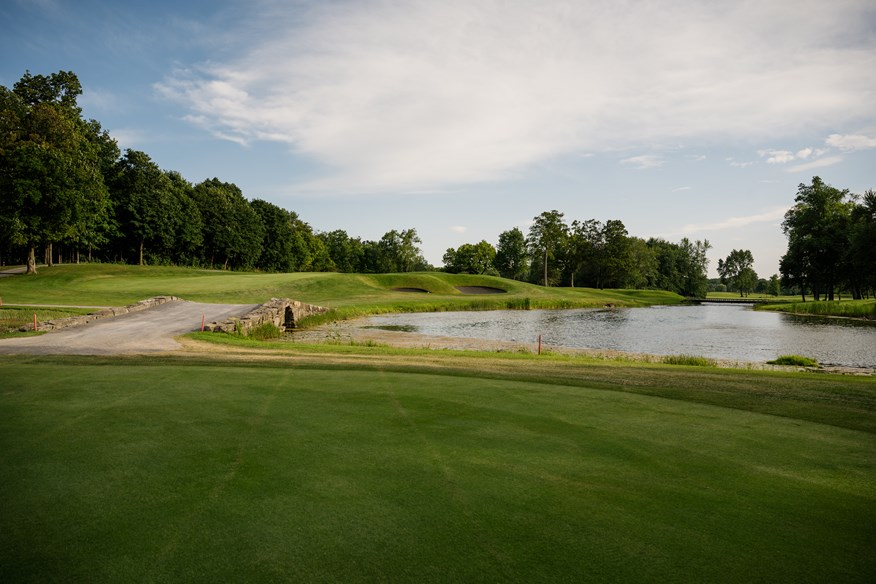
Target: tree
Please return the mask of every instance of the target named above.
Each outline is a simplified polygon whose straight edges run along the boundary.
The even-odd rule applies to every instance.
[[[817,175],[810,186],[800,183],[794,206],[786,212],[782,227],[788,239],[788,250],[780,263],[781,272],[786,281],[796,283],[804,290],[807,285],[811,287],[814,298],[818,301],[822,294],[827,294],[829,300],[833,300],[835,288],[842,274],[841,268],[849,246],[848,233],[852,205],[845,200],[849,194],[848,190],[840,190],[826,184]]]
[[[173,250],[175,242],[176,215],[173,211],[179,211],[173,199],[171,182],[159,167],[144,152],[127,149],[124,156],[117,163],[115,176],[111,181],[111,193],[121,234],[122,244],[126,252],[133,250],[136,255],[138,265],[144,265],[144,255],[147,247],[161,257]]]
[[[767,285],[767,293],[768,293],[774,296],[779,296],[781,293],[781,288],[780,279],[778,274],[773,274],[770,278]]]
[[[742,297],[751,291],[756,283],[757,279],[755,273],[754,282],[751,282],[753,272],[753,256],[750,250],[739,250],[733,249],[725,260],[719,259],[717,270],[722,282],[727,285],[729,289],[738,291]]]
[[[494,266],[502,277],[518,280],[524,279],[528,270],[528,262],[525,238],[521,230],[515,227],[500,234],[494,260]]]
[[[82,90],[77,77],[71,72],[62,71],[47,76],[26,74],[14,85],[13,90],[0,86],[0,195],[0,217],[9,241],[27,246],[27,273],[36,273],[35,247],[39,243],[49,245],[54,241],[74,241],[84,236],[90,227],[89,216],[102,213],[106,205],[107,191],[100,171],[99,156],[95,145],[91,142],[76,101]]]
[[[445,270],[451,273],[459,273],[482,274],[493,269],[493,262],[497,253],[491,244],[483,240],[477,244],[464,244],[455,250],[451,248],[448,249],[443,258],[445,266]]]
[[[427,265],[421,254],[418,245],[421,241],[415,229],[408,229],[403,231],[392,230],[384,234],[378,244],[379,253],[378,264],[378,271],[382,273],[409,272]]]
[[[204,240],[205,256],[210,266],[221,265],[223,269],[247,269],[255,266],[260,256],[264,227],[258,214],[254,211],[237,186],[232,183],[225,183],[214,177],[196,185],[192,192],[204,221]]]
[[[357,238],[351,238],[344,230],[335,230],[330,232],[318,234],[325,247],[334,269],[344,273],[364,272],[368,271],[363,266],[364,249],[361,240]]]
[[[876,191],[868,190],[860,199],[860,203],[856,202],[851,212],[851,221],[849,235],[849,245],[845,261],[846,275],[845,279],[855,299],[861,299],[866,294],[876,293]]]
[[[544,287],[548,287],[550,283],[549,276],[549,264],[550,260],[556,259],[557,253],[561,248],[568,233],[568,228],[563,220],[564,214],[555,210],[547,211],[534,218],[528,234],[527,245],[531,254],[542,262]]]

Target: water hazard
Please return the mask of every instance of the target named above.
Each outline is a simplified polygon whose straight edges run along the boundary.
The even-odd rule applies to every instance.
[[[659,306],[643,308],[509,311],[424,313],[374,316],[368,320],[368,325],[383,327],[404,327],[422,334],[533,343],[542,334],[545,345],[558,347],[604,349],[661,355],[687,354],[720,359],[764,362],[782,355],[794,354],[815,358],[822,364],[855,367],[876,367],[876,324],[851,320],[796,316],[766,311],[755,311],[745,305],[704,305],[695,306]]]

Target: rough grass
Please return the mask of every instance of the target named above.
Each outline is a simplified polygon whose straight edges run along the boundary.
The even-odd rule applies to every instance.
[[[762,305],[755,309],[772,310],[798,314],[866,319],[871,320],[876,320],[876,299],[862,300],[818,301]]]
[[[662,363],[672,365],[679,365],[705,367],[716,367],[716,360],[700,356],[681,354],[683,355],[667,355],[662,358]]]
[[[2,306],[0,310],[0,338],[13,335],[22,336],[17,332],[20,327],[27,327],[32,328],[35,314],[39,328],[39,322],[71,316],[91,313],[93,309],[62,308],[28,307]]]
[[[774,360],[768,362],[768,364],[793,366],[810,367],[819,367],[817,360],[807,357],[796,355],[783,355]]]
[[[179,581],[436,582],[441,581],[578,582],[870,582],[876,566],[871,544],[876,536],[876,435],[789,416],[780,417],[691,402],[672,394],[653,396],[626,392],[626,384],[659,371],[673,372],[661,381],[672,387],[696,386],[711,378],[679,368],[615,368],[610,385],[575,377],[576,384],[553,382],[541,370],[475,377],[407,362],[420,373],[395,371],[367,357],[361,365],[239,364],[231,366],[167,359],[0,358],[0,482],[0,580],[8,582],[81,581]],[[783,397],[784,378],[812,388],[821,376],[761,376],[770,401],[796,401],[806,393]],[[861,400],[854,387],[874,389],[872,384],[830,384],[838,399]],[[736,374],[726,377],[747,386],[749,379]]]

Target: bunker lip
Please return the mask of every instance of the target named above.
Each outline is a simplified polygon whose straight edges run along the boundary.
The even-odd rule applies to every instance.
[[[484,286],[457,286],[456,289],[463,294],[474,295],[497,294],[504,294],[508,291],[499,288]]]
[[[420,288],[410,287],[396,287],[391,290],[396,292],[413,293],[423,293],[427,294],[430,293],[428,290]]]

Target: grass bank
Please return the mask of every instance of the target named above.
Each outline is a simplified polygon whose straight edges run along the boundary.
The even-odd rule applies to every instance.
[[[853,318],[876,321],[876,299],[862,300],[820,301],[799,302],[761,305],[754,307],[758,310],[770,310],[798,314],[821,316]]]
[[[25,307],[3,306],[0,310],[0,338],[23,335],[17,330],[22,327],[32,327],[35,317],[38,323],[54,319],[89,313],[92,309],[35,307]]]
[[[876,535],[876,434],[794,416],[792,407],[783,417],[689,401],[678,390],[694,394],[716,384],[729,393],[735,385],[764,393],[764,402],[867,401],[874,384],[800,376],[725,374],[676,368],[600,366],[476,356],[468,362],[438,354],[405,357],[363,351],[320,355],[321,362],[278,358],[264,363],[132,358],[0,358],[0,482],[0,579],[11,582],[76,581],[186,581],[429,582],[448,581],[753,582],[870,582],[876,566],[871,547]],[[655,396],[626,391],[648,382]],[[504,373],[490,370],[510,364]]]
[[[224,303],[261,303],[273,297],[287,297],[335,309],[334,319],[386,312],[504,309],[594,307],[609,304],[617,306],[638,306],[681,303],[683,298],[675,294],[662,291],[628,290],[601,290],[578,288],[548,288],[490,276],[456,275],[437,272],[375,275],[322,273],[262,274],[170,267],[143,267],[119,265],[83,264],[44,268],[35,276],[18,276],[0,280],[0,295],[6,303],[79,304],[121,306],[155,295],[174,295],[192,301]],[[485,287],[503,290],[500,294],[464,294],[456,287]]]

